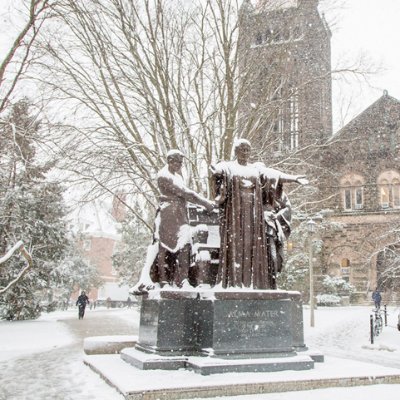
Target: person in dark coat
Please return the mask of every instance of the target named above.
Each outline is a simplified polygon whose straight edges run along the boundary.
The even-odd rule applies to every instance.
[[[83,319],[85,312],[86,305],[90,303],[89,299],[85,292],[86,291],[82,291],[76,302],[76,304],[79,308],[79,319]]]
[[[380,293],[378,289],[376,289],[372,294],[372,298],[374,302],[375,306],[375,308],[379,309],[380,308],[381,300],[382,298]]]

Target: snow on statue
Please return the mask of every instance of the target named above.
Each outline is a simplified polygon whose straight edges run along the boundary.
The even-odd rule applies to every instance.
[[[276,275],[282,268],[284,240],[290,235],[291,209],[289,200],[283,189],[283,183],[287,182],[308,183],[304,176],[290,175],[267,167],[262,163],[249,163],[251,148],[250,142],[241,138],[234,143],[235,160],[221,162],[211,167],[214,185],[215,201],[219,208],[219,230],[220,240],[218,273],[215,282],[206,282],[223,288],[236,287],[259,289],[276,289]],[[184,186],[181,174],[183,155],[179,150],[171,150],[167,156],[167,164],[158,174],[158,184],[161,195],[155,223],[154,243],[149,248],[146,262],[137,285],[132,289],[132,293],[139,294],[155,287],[169,285],[179,287],[188,287],[189,266],[193,256],[196,263],[200,258],[207,265],[207,259],[202,254],[193,254],[195,249],[191,245],[192,234],[188,220],[187,201],[204,207],[210,212],[216,205]],[[196,279],[197,284],[203,283],[203,279]]]
[[[187,201],[204,207],[210,211],[215,207],[213,203],[185,186],[181,174],[184,155],[178,150],[170,150],[167,155],[167,164],[158,173],[157,181],[160,193],[159,202],[159,207],[156,214],[154,240],[153,244],[149,247],[146,262],[139,281],[132,290],[132,292],[143,292],[154,287],[155,282],[161,287],[169,284],[181,287],[189,285],[188,278],[191,251],[190,247],[191,235],[187,212]]]
[[[276,274],[282,269],[282,248],[284,239],[290,235],[291,209],[289,201],[282,189],[282,183],[287,182],[307,183],[306,179],[302,176],[289,175],[267,167],[261,163],[249,163],[251,148],[250,142],[241,138],[234,143],[235,160],[221,162],[212,167],[217,202],[220,208],[220,231],[221,243],[219,257],[219,267],[217,283],[221,283],[223,288],[230,287],[241,287],[259,289],[276,289]]]

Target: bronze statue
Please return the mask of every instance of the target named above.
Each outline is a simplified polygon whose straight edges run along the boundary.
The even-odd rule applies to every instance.
[[[219,269],[217,281],[225,288],[230,287],[241,287],[257,289],[276,289],[276,274],[282,266],[277,254],[281,249],[281,242],[285,234],[290,234],[290,204],[282,189],[282,182],[288,182],[307,183],[303,176],[289,175],[266,167],[261,163],[249,163],[251,148],[250,142],[241,138],[236,142],[234,147],[236,160],[221,162],[212,167],[215,185],[216,201],[220,208],[220,232],[221,242],[219,260]]]
[[[167,155],[167,164],[158,173],[157,181],[160,194],[158,208],[155,221],[154,243],[149,249],[146,265],[142,272],[140,280],[133,290],[139,292],[154,287],[153,283],[159,283],[162,288],[166,284],[182,287],[189,284],[188,277],[190,262],[190,252],[191,232],[188,222],[187,201],[204,207],[208,210],[212,210],[216,206],[212,202],[186,187],[183,181],[181,173],[184,155],[178,150],[170,150]]]

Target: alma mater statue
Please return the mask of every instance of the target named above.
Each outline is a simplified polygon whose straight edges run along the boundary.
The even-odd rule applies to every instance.
[[[219,218],[221,243],[219,253],[219,268],[217,281],[223,288],[232,287],[240,287],[258,289],[276,289],[276,276],[282,267],[282,254],[283,240],[290,235],[291,210],[290,203],[282,188],[282,183],[288,182],[307,183],[303,176],[289,175],[267,167],[261,163],[249,163],[251,145],[246,139],[237,140],[234,147],[236,160],[220,162],[211,168],[213,174],[216,197],[215,201],[220,210]],[[181,173],[183,154],[177,150],[171,150],[167,156],[167,164],[158,174],[157,180],[160,193],[159,204],[155,225],[154,244],[149,247],[148,258],[144,267],[138,284],[132,289],[132,293],[138,294],[154,287],[155,282],[162,287],[167,284],[185,288],[188,284],[188,274],[190,263],[190,247],[191,235],[187,213],[187,201],[205,207],[210,212],[216,205],[183,185]]]
[[[276,289],[276,275],[282,267],[282,242],[290,233],[291,210],[289,201],[282,189],[282,183],[287,182],[308,183],[303,176],[288,175],[266,167],[261,163],[249,163],[251,146],[249,141],[241,139],[235,142],[234,148],[236,160],[221,162],[212,167],[216,197],[215,200],[220,208],[220,235],[221,241],[217,282],[222,284],[222,288],[233,287],[240,287],[258,289]]]

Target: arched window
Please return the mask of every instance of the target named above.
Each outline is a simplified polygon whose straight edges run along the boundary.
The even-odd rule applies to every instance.
[[[392,182],[392,186],[393,202],[393,207],[397,208],[400,207],[400,180],[396,179],[395,178]]]
[[[383,179],[380,184],[379,186],[380,192],[380,203],[383,209],[384,208],[388,208],[389,206],[389,199],[390,201],[389,192],[389,182],[385,179]]]
[[[359,210],[363,208],[364,198],[363,188],[364,184],[364,179],[359,175],[353,174],[349,174],[341,179],[340,184],[342,194],[343,204],[343,209],[347,211],[355,210]]]
[[[352,191],[350,182],[346,182],[344,185],[344,209],[347,210],[351,210],[352,208]]]
[[[363,189],[362,182],[360,181],[356,181],[354,189],[354,203],[355,209],[362,209],[363,205]]]
[[[391,207],[396,208],[400,208],[400,174],[396,171],[392,170],[388,170],[381,173],[378,178],[379,199],[379,203],[382,208],[387,208]]]

